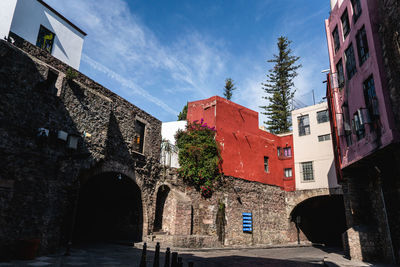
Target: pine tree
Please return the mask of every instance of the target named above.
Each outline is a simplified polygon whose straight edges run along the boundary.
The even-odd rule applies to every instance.
[[[295,89],[291,88],[294,86],[293,80],[297,75],[296,70],[301,67],[301,64],[297,65],[295,64],[300,58],[292,55],[292,51],[290,48],[291,41],[281,35],[278,39],[277,45],[279,50],[279,55],[273,55],[273,59],[267,61],[271,63],[275,63],[273,69],[270,69],[267,75],[268,79],[266,83],[262,83],[262,88],[266,93],[268,95],[261,98],[268,100],[268,105],[259,107],[265,111],[260,113],[266,115],[269,120],[264,122],[271,133],[277,134],[290,131],[291,126],[290,115],[290,105],[291,101],[294,97]]]
[[[178,121],[185,120],[186,120],[188,107],[187,104],[186,104],[183,108],[181,112],[179,113],[178,117]]]
[[[231,78],[227,78],[225,81],[224,94],[223,92],[224,97],[228,100],[231,100],[232,96],[232,91],[236,89],[234,86],[235,86],[235,85],[232,79]]]

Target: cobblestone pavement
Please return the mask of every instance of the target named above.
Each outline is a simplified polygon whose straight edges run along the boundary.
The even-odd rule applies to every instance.
[[[303,267],[314,266],[323,266],[323,258],[328,255],[330,251],[312,247],[298,247],[296,248],[280,248],[258,249],[245,249],[201,250],[185,251],[179,252],[179,257],[183,258],[184,266],[188,266],[188,261],[193,261],[195,267],[204,266],[210,267],[215,266],[221,267],[225,266],[295,266]],[[40,257],[32,261],[24,261],[0,262],[0,267],[5,266],[105,266],[139,266],[141,254],[141,250],[133,247],[111,244],[98,244],[94,245],[77,247],[71,250],[71,256],[63,256],[62,253]],[[153,266],[154,251],[148,249],[147,254],[147,266]],[[165,248],[161,248],[160,259],[160,266],[164,266],[164,256]]]

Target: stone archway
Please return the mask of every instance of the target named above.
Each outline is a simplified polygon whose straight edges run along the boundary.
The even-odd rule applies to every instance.
[[[141,241],[143,233],[143,213],[142,196],[140,188],[131,178],[123,174],[116,172],[106,172],[102,173],[98,173],[85,181],[82,185],[79,195],[74,231],[74,240],[86,242],[126,240],[124,241]]]
[[[323,195],[309,198],[304,200],[294,207],[290,215],[290,220],[296,224],[309,241],[313,243],[323,244],[331,246],[342,246],[342,233],[346,231],[345,209],[342,195]]]

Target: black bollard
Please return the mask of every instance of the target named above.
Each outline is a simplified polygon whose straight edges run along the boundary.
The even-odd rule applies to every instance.
[[[183,264],[182,257],[178,257],[177,267],[178,266],[179,267],[183,267]]]
[[[142,255],[141,258],[140,267],[146,267],[146,253],[147,245],[145,242],[143,245]]]
[[[172,254],[172,258],[171,267],[177,267],[177,262],[178,254],[177,252],[173,252]]]
[[[166,251],[165,258],[165,262],[164,267],[170,267],[170,249],[168,246]]]
[[[159,267],[159,263],[160,249],[160,244],[161,243],[157,242],[155,250],[155,254],[154,259],[153,267]]]
[[[188,267],[194,267],[194,263],[192,262],[188,262]]]

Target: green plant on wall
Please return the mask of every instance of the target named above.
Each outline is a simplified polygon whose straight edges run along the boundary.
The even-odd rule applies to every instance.
[[[179,149],[179,161],[180,167],[178,170],[179,176],[186,182],[194,186],[198,190],[200,191],[203,197],[207,198],[211,197],[213,191],[218,183],[221,176],[220,171],[220,165],[222,162],[219,152],[218,144],[215,139],[215,128],[207,126],[207,125],[202,118],[200,122],[196,121],[187,125],[186,130],[178,131],[175,137],[178,149]]]
[[[78,74],[75,70],[70,67],[69,67],[66,72],[66,79],[68,80],[72,80],[76,78],[77,78]]]

